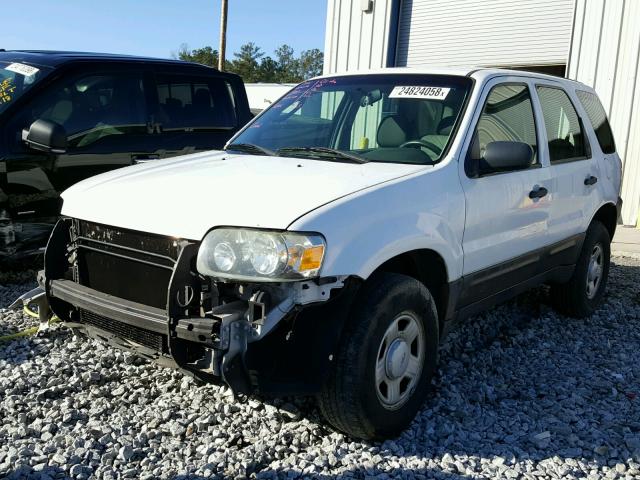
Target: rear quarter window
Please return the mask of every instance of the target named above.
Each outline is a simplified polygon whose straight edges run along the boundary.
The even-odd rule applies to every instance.
[[[597,95],[593,93],[585,91],[577,90],[576,93],[582,105],[585,110],[596,135],[599,144],[603,153],[608,154],[614,153],[616,150],[613,134],[605,111]]]
[[[178,74],[156,74],[156,84],[158,103],[158,110],[154,115],[164,130],[203,129],[231,129],[237,126],[238,122],[232,88],[228,82],[222,78],[197,76]]]

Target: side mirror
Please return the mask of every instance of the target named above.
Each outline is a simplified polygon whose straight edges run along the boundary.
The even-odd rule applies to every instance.
[[[495,141],[487,144],[484,155],[480,162],[480,173],[495,172],[526,169],[530,167],[532,162],[534,153],[531,146],[523,142],[507,141]]]
[[[54,122],[40,119],[33,122],[28,129],[22,130],[22,138],[29,148],[40,151],[52,153],[65,153],[67,146],[67,137],[64,127]]]

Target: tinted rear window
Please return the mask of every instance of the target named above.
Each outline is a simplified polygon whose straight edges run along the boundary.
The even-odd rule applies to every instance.
[[[212,77],[195,77],[188,75],[175,75],[165,74],[156,76],[156,81],[158,100],[158,111],[155,116],[163,130],[204,129],[230,129],[238,126],[231,85],[223,79]]]
[[[596,95],[592,93],[584,91],[576,91],[577,95],[587,114],[595,132],[598,141],[603,153],[608,154],[614,153],[616,149],[613,134],[603,106]]]

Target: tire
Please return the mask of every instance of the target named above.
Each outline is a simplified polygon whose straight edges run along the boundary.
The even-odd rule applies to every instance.
[[[351,310],[332,369],[319,397],[319,405],[324,418],[335,428],[353,437],[368,440],[380,440],[397,435],[408,426],[424,402],[437,363],[439,327],[435,304],[428,290],[422,283],[408,276],[390,273],[376,274],[364,284]]]
[[[571,317],[580,318],[589,316],[598,308],[602,301],[606,289],[610,264],[610,237],[607,229],[600,221],[594,221],[587,231],[580,255],[577,262],[572,276],[569,281],[563,284],[556,284],[551,286],[551,296],[554,307],[557,311]],[[590,272],[595,273],[595,269],[591,267],[594,255],[601,257],[599,279],[594,287],[594,275],[590,276]]]

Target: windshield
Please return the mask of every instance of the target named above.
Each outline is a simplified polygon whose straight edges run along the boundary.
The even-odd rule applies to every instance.
[[[270,151],[285,156],[296,156],[325,159],[328,149],[348,160],[347,154],[368,161],[403,163],[431,164],[440,160],[450,142],[472,84],[471,78],[455,76],[430,75],[369,74],[365,75],[341,76],[303,82],[274,104],[234,139],[228,149],[233,150],[235,145],[258,155]]]
[[[49,70],[21,63],[3,62],[0,62],[0,113],[4,112],[7,108],[47,74]]]

